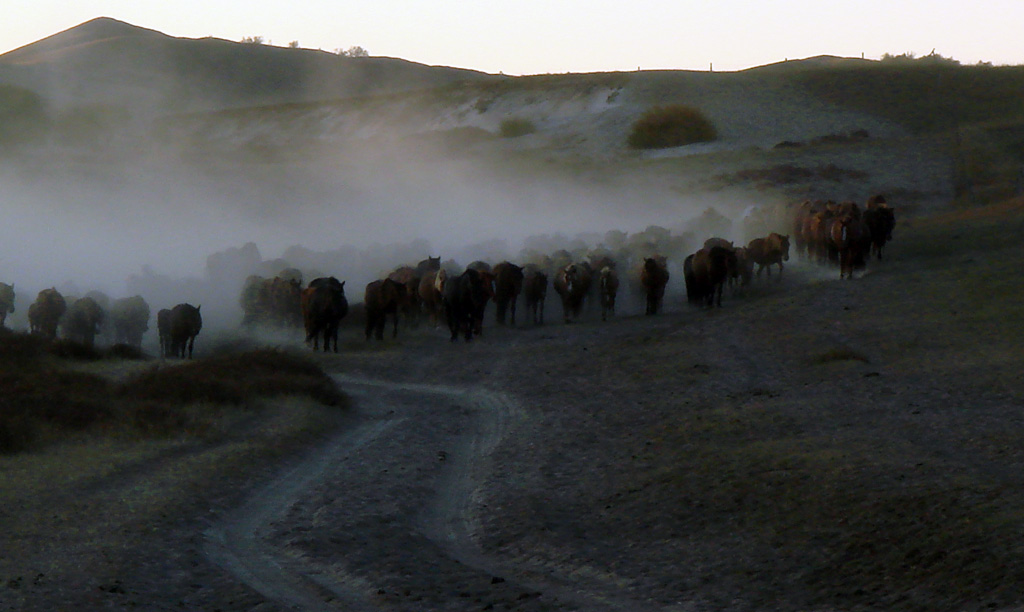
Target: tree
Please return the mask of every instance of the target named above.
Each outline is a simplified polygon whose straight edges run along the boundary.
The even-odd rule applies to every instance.
[[[246,36],[241,39],[241,43],[248,44],[255,44],[259,45],[263,44],[265,40],[263,36]]]
[[[335,52],[339,55],[343,57],[360,58],[365,57],[369,57],[369,52],[364,48],[360,46],[353,46],[346,50],[338,48]]]
[[[288,43],[288,48],[296,49],[300,48],[299,41],[295,40]]]

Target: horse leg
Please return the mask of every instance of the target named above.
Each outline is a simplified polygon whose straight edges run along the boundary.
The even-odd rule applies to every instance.
[[[397,309],[393,316],[394,317],[393,328],[393,333],[392,337],[397,339],[398,325],[398,318],[399,320]]]

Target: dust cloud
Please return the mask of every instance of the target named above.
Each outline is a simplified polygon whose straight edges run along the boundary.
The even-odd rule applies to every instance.
[[[98,290],[113,298],[141,293],[154,312],[181,302],[202,304],[206,326],[233,328],[241,321],[239,294],[247,275],[273,276],[286,267],[299,267],[307,279],[328,274],[345,281],[350,302],[362,300],[362,287],[396,267],[436,255],[463,265],[475,260],[516,260],[528,240],[553,246],[560,240],[597,247],[607,231],[639,232],[650,225],[677,227],[708,205],[706,201],[688,204],[667,190],[642,192],[607,180],[595,181],[508,172],[493,164],[420,146],[409,149],[377,143],[290,154],[197,148],[173,148],[152,143],[94,155],[83,150],[39,149],[0,162],[4,219],[0,229],[0,281],[16,284],[19,309],[10,321],[15,328],[27,326],[25,312],[39,290],[52,286],[74,297]]]

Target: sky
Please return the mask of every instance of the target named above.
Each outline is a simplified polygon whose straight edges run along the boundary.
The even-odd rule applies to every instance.
[[[884,0],[835,1],[777,0],[639,0],[612,2],[605,0],[429,0],[178,0],[174,2],[143,0],[0,0],[0,54],[97,17],[110,17],[175,36],[193,38],[211,36],[231,40],[260,35],[267,43],[284,46],[295,40],[302,47],[331,51],[359,46],[376,56],[396,57],[431,65],[443,65],[511,75],[661,69],[732,71],[790,59],[827,55],[878,59],[885,53],[926,55],[932,51],[965,63],[1024,64],[1019,24],[1024,23],[1024,2],[1017,0],[940,0],[918,1]]]

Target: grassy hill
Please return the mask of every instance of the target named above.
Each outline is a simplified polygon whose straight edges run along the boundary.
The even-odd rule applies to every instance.
[[[351,58],[317,50],[284,48],[261,44],[232,42],[216,38],[193,39],[177,38],[108,18],[98,18],[0,56],[0,83],[22,87],[36,92],[57,109],[86,104],[127,105],[133,112],[148,114],[283,103],[439,86],[456,80],[500,78],[478,72],[444,67],[433,67],[393,58]]]

